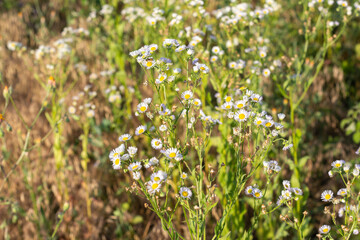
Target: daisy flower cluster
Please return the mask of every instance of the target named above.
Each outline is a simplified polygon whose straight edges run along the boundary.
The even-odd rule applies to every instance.
[[[90,119],[95,117],[95,112],[96,108],[95,104],[92,103],[93,99],[97,96],[97,92],[95,91],[91,91],[92,85],[89,84],[84,87],[83,91],[80,92],[76,95],[72,97],[72,102],[70,106],[68,108],[68,113],[73,119],[77,120],[81,120],[82,112],[87,117],[85,118],[90,118]]]
[[[324,237],[335,238],[339,237],[348,239],[353,235],[358,235],[359,231],[359,225],[358,220],[360,216],[360,202],[358,193],[358,189],[356,189],[359,178],[360,168],[360,164],[352,164],[343,160],[336,160],[331,163],[332,168],[329,172],[329,177],[339,176],[344,186],[336,191],[328,190],[324,190],[321,194],[321,200],[331,205],[325,207],[324,212],[325,214],[330,216],[334,224],[333,228],[329,225],[322,225],[319,229],[319,236]],[[331,228],[338,230],[331,232]]]

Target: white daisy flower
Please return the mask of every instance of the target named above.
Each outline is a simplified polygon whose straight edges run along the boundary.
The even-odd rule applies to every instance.
[[[138,103],[137,108],[138,112],[143,113],[148,109],[148,104],[147,104],[144,102],[143,102],[139,104]]]
[[[221,51],[220,47],[216,46],[215,45],[212,49],[212,51],[215,55],[216,54],[220,53],[220,49]]]
[[[167,130],[167,126],[165,125],[161,125],[159,128],[159,130],[163,132]]]
[[[253,198],[254,197],[259,199],[263,197],[263,194],[259,189],[255,188],[253,190],[252,196],[253,194]]]
[[[158,172],[154,173],[151,175],[151,179],[153,182],[157,182],[160,183],[165,180],[166,180],[167,176],[166,172],[159,170]]]
[[[161,73],[158,77],[155,82],[156,84],[160,84],[164,82],[167,78],[167,75],[165,73]]]
[[[182,180],[183,179],[187,179],[188,176],[187,173],[183,172],[181,175]]]
[[[151,144],[152,147],[157,150],[162,148],[162,141],[160,139],[154,138],[156,139],[152,139]]]
[[[262,96],[258,94],[252,94],[250,98],[251,98],[253,102],[261,102],[262,100]]]
[[[130,140],[132,136],[129,134],[124,134],[119,137],[119,141],[124,142]]]
[[[180,191],[179,193],[182,198],[186,199],[190,199],[192,195],[192,193],[190,189],[186,187],[182,187],[181,186]]]
[[[231,110],[233,106],[233,103],[231,102],[225,102],[221,107],[222,109],[227,110]]]
[[[259,126],[259,125],[263,125],[263,124],[265,121],[263,118],[257,117],[254,121],[255,124]]]
[[[279,119],[279,120],[283,120],[284,119],[286,115],[282,113],[278,113],[277,115]]]
[[[194,99],[193,101],[193,105],[200,107],[202,104],[200,99]]]
[[[235,114],[235,115],[234,119],[239,122],[241,122],[246,121],[249,116],[249,112],[246,111],[242,109],[238,111]]]
[[[211,56],[210,61],[211,62],[216,62],[218,59],[218,57],[216,56]]]
[[[325,190],[321,195],[321,197],[322,201],[327,202],[331,201],[333,198],[333,192],[330,190]]]
[[[283,183],[284,188],[288,189],[292,187],[291,186],[290,181],[286,180],[283,180],[282,185]]]
[[[135,180],[139,180],[141,176],[140,172],[132,172],[133,176],[134,181]]]
[[[131,171],[136,171],[141,169],[142,167],[141,162],[134,162],[136,163],[132,163],[128,166],[128,170]]]
[[[121,167],[121,162],[120,157],[117,157],[113,159],[113,168],[116,169],[120,169]]]
[[[347,189],[346,188],[342,188],[338,190],[337,195],[342,196],[346,196],[347,194]]]
[[[303,191],[301,189],[297,188],[291,188],[291,191],[295,193],[295,195],[303,195]]]
[[[190,100],[193,96],[193,93],[191,91],[187,90],[188,91],[183,92],[181,96],[182,98],[182,99],[186,100]]]
[[[130,148],[129,146],[127,150],[129,154],[131,157],[134,157],[138,150],[138,148],[136,147],[131,146]]]
[[[331,228],[329,225],[322,225],[319,229],[319,233],[322,234],[326,234],[330,232]]]
[[[153,52],[157,50],[158,49],[158,45],[156,44],[151,44],[149,47],[150,52]]]
[[[165,154],[168,158],[173,159],[179,154],[180,154],[179,150],[178,150],[175,148],[170,148],[166,150],[165,153]]]
[[[231,102],[232,101],[232,97],[230,96],[225,96],[224,98],[225,102]]]
[[[140,135],[144,133],[147,129],[148,128],[144,125],[140,125],[142,126],[137,127],[135,131],[135,135]]]
[[[288,200],[291,199],[292,195],[291,191],[289,190],[291,189],[286,189],[288,190],[283,190],[281,194],[281,196],[284,196],[282,197]]]
[[[275,122],[272,120],[268,120],[267,122],[266,120],[265,126],[268,127],[272,127],[273,126]]]
[[[240,109],[246,106],[246,101],[242,100],[238,100],[240,101],[236,101],[234,105],[236,109]]]
[[[151,181],[150,181],[146,183],[147,185],[147,189],[150,195],[151,194],[155,194],[155,193],[160,191],[161,185],[162,184],[157,182]]]
[[[231,69],[235,69],[237,65],[237,63],[233,61],[229,63],[229,68]]]
[[[150,58],[151,59],[149,59],[142,61],[142,65],[148,69],[150,69],[155,66],[155,62],[154,60]]]
[[[345,165],[345,161],[343,160],[338,160],[334,161],[331,165],[333,168],[339,168],[343,166],[344,163]]]
[[[248,195],[252,195],[253,191],[253,187],[252,186],[248,186],[245,190],[245,194]]]
[[[266,77],[270,76],[271,72],[270,70],[266,68],[267,69],[263,69],[262,73],[264,77]]]
[[[153,166],[158,165],[159,161],[156,157],[152,157],[149,161],[149,163]]]
[[[263,51],[263,50],[259,52],[259,56],[262,58],[265,58],[267,55],[266,51]]]

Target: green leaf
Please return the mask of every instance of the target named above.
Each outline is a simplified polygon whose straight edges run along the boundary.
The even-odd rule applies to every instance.
[[[360,143],[360,132],[356,132],[353,136],[353,140],[356,144]]]

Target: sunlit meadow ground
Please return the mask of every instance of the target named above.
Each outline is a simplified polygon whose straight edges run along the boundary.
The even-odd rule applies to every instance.
[[[215,115],[222,109],[216,98],[216,81],[227,84],[223,89],[246,88],[262,95],[266,110],[270,115],[285,114],[283,138],[291,141],[297,133],[300,138],[296,153],[300,163],[293,168],[294,151],[281,151],[283,146],[276,145],[264,156],[266,160],[276,159],[281,166],[281,170],[271,182],[271,188],[266,196],[269,207],[281,194],[283,180],[290,180],[305,192],[297,214],[308,213],[302,234],[285,224],[287,216],[294,222],[293,216],[282,209],[258,220],[256,229],[251,229],[256,215],[261,213],[261,205],[255,210],[251,199],[242,191],[235,205],[239,208],[231,216],[226,231],[233,234],[223,239],[240,239],[249,232],[248,239],[315,239],[322,224],[331,225],[335,235],[336,230],[329,214],[325,213],[321,195],[324,190],[331,189],[335,193],[345,185],[340,177],[330,178],[328,173],[334,160],[342,159],[353,164],[360,163],[356,154],[360,141],[360,28],[355,1],[346,1],[352,8],[352,18],[335,44],[325,51],[324,61],[290,122],[291,103],[278,88],[287,79],[296,79],[296,59],[302,56],[304,45],[304,11],[302,2],[285,0],[277,1],[279,8],[252,25],[235,30],[217,20],[214,10],[237,4],[243,1],[208,1],[200,8],[202,1],[125,1],[25,0],[0,0],[0,72],[1,76],[0,121],[0,239],[170,239],[156,213],[145,206],[149,202],[144,195],[131,193],[135,189],[133,176],[118,169],[114,170],[108,154],[120,144],[119,135],[134,131],[143,121],[136,113],[138,104],[147,97],[155,99],[156,91],[148,86],[155,71],[143,69],[129,53],[145,45],[158,44],[160,54],[156,58],[177,56],[162,49],[164,39],[181,39],[182,43],[190,46],[199,37],[199,44],[194,48],[201,63],[211,67],[206,83],[193,90],[206,104],[208,113],[211,106]],[[306,82],[314,76],[319,62],[316,57],[323,44],[322,30],[326,29],[326,24],[314,29],[321,5],[316,1],[309,11],[310,32],[314,31],[300,72],[310,74],[301,82]],[[233,74],[229,63],[243,57],[245,48],[257,47],[266,44],[267,57],[244,58],[246,65],[253,67],[256,59],[271,69],[271,77],[262,71],[256,75],[256,69],[247,76],[244,72]],[[215,171],[220,171],[224,156],[218,157],[218,153],[228,147],[234,132],[214,127],[212,142],[206,152]],[[221,219],[225,203],[224,176],[215,185],[220,186],[218,196],[211,200],[222,202],[213,208],[207,217],[207,225],[203,235],[212,238],[216,224]],[[191,239],[183,213],[180,208],[175,214],[173,223],[177,231],[186,239]],[[149,157],[150,142],[134,136],[136,146],[143,157]],[[262,169],[245,184],[263,187],[267,180]],[[214,45],[226,50],[218,64],[210,63]],[[292,85],[297,99],[302,95],[303,83]],[[246,1],[252,9],[271,1]],[[71,37],[77,40],[69,43],[70,49],[58,40]],[[339,17],[340,26],[332,28],[331,36],[338,34],[344,18]],[[270,65],[276,59],[281,60],[282,67],[272,69]],[[358,194],[360,183],[354,182],[354,194]],[[56,46],[56,53],[41,46]],[[180,120],[178,129],[187,124]],[[211,30],[205,26],[211,23],[215,27]],[[211,172],[206,164],[204,173]],[[196,32],[197,27],[207,34]],[[185,139],[185,131],[178,135]],[[243,152],[251,152],[250,145]],[[180,198],[173,193],[171,198]],[[186,76],[179,83],[186,82]],[[237,230],[230,228],[233,223]],[[221,96],[226,97],[225,89]],[[213,35],[217,40],[212,43]],[[181,88],[180,94],[187,89]],[[176,12],[180,17],[171,14]]]

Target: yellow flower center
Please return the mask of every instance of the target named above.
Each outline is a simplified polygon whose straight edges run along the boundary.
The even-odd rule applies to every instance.
[[[128,139],[128,137],[123,137],[123,141],[129,140]]]
[[[151,47],[151,51],[155,51],[156,49],[156,47]]]
[[[120,163],[120,159],[116,159],[115,161],[115,165],[119,165]]]
[[[204,67],[200,67],[201,70],[205,70],[205,68]]]
[[[265,126],[270,127],[272,124],[269,122],[265,124]]]
[[[255,192],[255,197],[260,197],[260,193],[258,191],[256,194]]]
[[[147,67],[151,67],[153,63],[150,61],[149,60],[146,64]]]
[[[140,134],[144,132],[144,129],[140,129],[139,132]]]
[[[163,76],[162,76],[160,77],[160,81],[162,81],[166,78]]]
[[[326,233],[330,230],[328,228],[324,228],[323,231],[325,233]]]
[[[186,94],[184,97],[186,98],[184,99],[189,99],[190,98],[190,94]]]
[[[154,183],[153,185],[152,183],[152,189],[154,190],[158,188],[159,184],[158,183]]]
[[[119,153],[114,153],[113,156],[115,157],[119,155]]]
[[[134,170],[138,168],[138,165],[135,165],[131,168]]]
[[[182,191],[182,195],[185,197],[189,196],[188,195],[188,192],[184,191],[183,193]]]
[[[140,111],[144,112],[146,109],[145,105],[144,107],[143,105],[141,108],[140,106]]]
[[[233,99],[230,97],[226,97],[225,101],[226,99],[226,102],[229,102]]]
[[[260,121],[255,122],[258,124],[256,125],[259,125],[263,122],[259,120]]]
[[[176,155],[176,153],[175,152],[171,152],[169,155],[170,158],[174,158]]]
[[[330,194],[326,194],[325,197],[326,200],[328,200],[332,197],[331,196]]]
[[[335,166],[337,167],[341,167],[341,164],[340,163],[336,163]]]
[[[200,102],[196,101],[195,100],[194,105],[198,105],[199,103]]]
[[[251,194],[253,190],[251,188],[250,190],[249,188],[248,193]]]
[[[160,144],[160,142],[159,141],[155,141],[155,146],[159,146]]]
[[[154,181],[160,181],[160,178],[158,177],[154,177]]]
[[[258,101],[260,99],[256,98],[253,98],[254,101]]]
[[[186,175],[184,174],[183,173],[182,178],[186,178]]]
[[[244,118],[245,120],[245,114],[241,113],[240,115],[239,113],[239,119],[243,120]]]
[[[241,104],[238,104],[237,107],[239,108],[241,108],[245,105]]]
[[[227,105],[226,108],[229,109],[232,107],[229,105]]]

